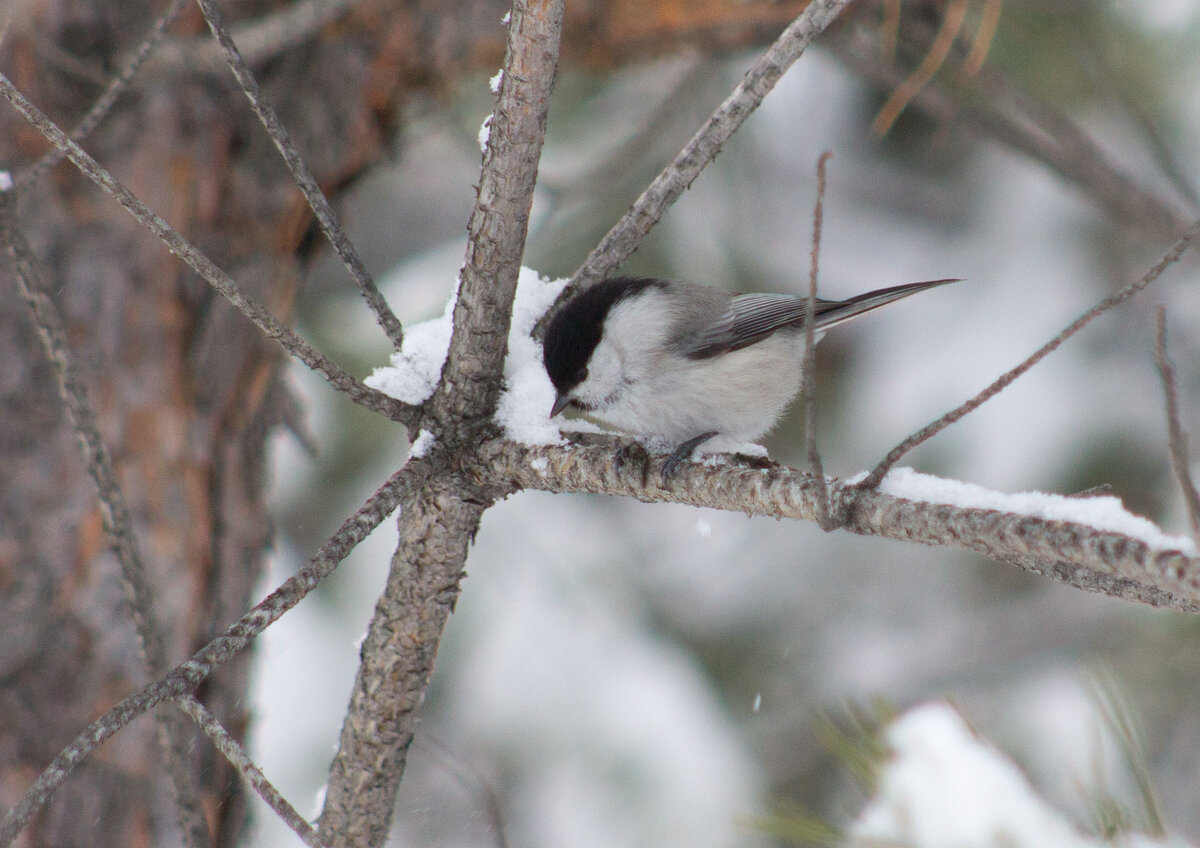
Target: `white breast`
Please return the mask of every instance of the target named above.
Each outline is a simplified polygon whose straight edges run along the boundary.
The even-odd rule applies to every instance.
[[[594,352],[588,366],[588,379],[573,393],[592,408],[591,416],[625,433],[642,438],[657,437],[675,445],[709,431],[720,434],[704,447],[718,451],[757,440],[772,427],[799,388],[803,333],[785,330],[742,350],[698,360],[685,359],[667,347],[667,328],[661,320],[662,311],[645,308],[646,304],[628,301],[617,304],[607,317],[604,338]],[[655,291],[645,296],[663,298]]]

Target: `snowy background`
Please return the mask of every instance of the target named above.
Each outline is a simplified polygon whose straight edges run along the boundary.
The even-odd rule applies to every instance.
[[[1170,832],[1200,843],[1200,629],[1192,619],[1070,590],[967,553],[822,532],[812,525],[605,498],[522,493],[486,512],[457,610],[449,623],[402,789],[394,842],[407,846],[485,846],[505,844],[531,848],[764,846],[779,843],[756,822],[782,806],[801,808],[870,837],[887,815],[885,792],[872,807],[817,731],[851,703],[888,702],[897,712],[945,698],[995,747],[980,747],[951,713],[933,708],[910,715],[888,739],[898,748],[933,738],[952,748],[945,771],[985,787],[1009,787],[1015,762],[1047,808],[1012,790],[984,794],[1015,820],[1046,815],[1085,845],[1100,825],[1102,801],[1117,802],[1140,824],[1141,789],[1106,712],[1117,692],[1130,713]],[[759,291],[804,291],[817,156],[831,149],[820,293],[835,298],[920,279],[965,278],[832,332],[819,348],[819,439],[827,472],[843,478],[872,465],[896,442],[984,387],[1105,295],[1139,276],[1166,248],[1118,229],[1078,191],[1014,152],[910,119],[884,143],[868,129],[880,101],[826,53],[808,52],[622,270]],[[1090,327],[1002,395],[907,458],[906,465],[1008,492],[1036,489],[1067,493],[1110,482],[1128,508],[1179,534],[1188,528],[1166,452],[1163,401],[1153,361],[1153,307],[1167,304],[1186,423],[1200,444],[1200,277],[1193,259]],[[752,55],[669,59],[601,76],[564,72],[554,100],[525,264],[551,276],[566,276],[741,76]],[[393,165],[360,187],[348,215],[352,234],[405,325],[441,314],[461,262],[480,159],[476,135],[493,99],[485,74],[450,99],[415,107]],[[321,590],[267,632],[257,662],[254,746],[267,773],[305,813],[314,813],[356,670],[358,648],[396,540],[388,521]],[[277,441],[275,485],[279,531],[272,586],[303,563],[329,531],[404,460],[403,432],[345,404],[299,368],[293,374],[322,453],[310,458],[285,436]],[[1193,183],[1200,180],[1200,10],[1197,3],[1158,3],[1137,44],[1162,48],[1145,59],[1164,133]],[[387,360],[386,342],[333,263],[315,269],[303,307],[303,332],[364,376]],[[1063,102],[1121,166],[1161,186],[1136,124],[1102,95]],[[801,463],[800,423],[789,417],[767,443],[773,458]],[[260,809],[257,846],[300,844]],[[1113,4],[1116,25],[1134,29],[1142,4]]]

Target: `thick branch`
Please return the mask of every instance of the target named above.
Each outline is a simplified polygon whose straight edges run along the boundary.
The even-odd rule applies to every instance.
[[[332,847],[384,845],[390,830],[396,798],[416,724],[416,712],[428,684],[444,625],[457,600],[467,551],[486,505],[465,500],[456,489],[462,482],[429,475],[429,484],[401,503],[401,542],[393,557],[388,583],[378,603],[362,649],[362,661],[328,782],[327,797],[318,828],[322,839]]]
[[[441,382],[432,402],[433,413],[444,421],[459,421],[492,416],[498,398],[513,300],[523,252],[557,62],[563,10],[561,0],[534,0],[514,3],[511,15],[509,44],[497,106],[493,114],[476,203],[468,225],[468,242],[453,319],[453,334]]]
[[[1017,513],[908,500],[876,491],[857,491],[853,485],[830,479],[831,502],[845,506],[845,529],[855,533],[923,543],[961,547],[1086,590],[1188,612],[1200,612],[1200,557],[1182,550],[1155,548],[1140,539],[1068,521],[1051,520]],[[784,467],[712,466],[700,463],[684,463],[668,487],[660,484],[657,458],[647,470],[629,462],[619,471],[612,461],[612,446],[525,446],[497,439],[485,448],[486,469],[492,484],[557,492],[584,492],[632,497],[645,502],[672,502],[760,515],[816,521],[819,513],[820,488],[811,474]]]
[[[510,319],[557,60],[563,13],[561,0],[534,0],[513,3],[508,50],[497,108],[492,117],[477,202],[470,221],[468,247],[453,317],[453,334],[441,381],[427,408],[440,424],[433,432],[438,443],[431,455],[414,460],[414,467],[427,470],[427,484],[402,504],[400,539],[383,596],[379,600],[362,651],[362,661],[329,780],[326,805],[320,820],[320,835],[332,846],[378,847],[386,840],[416,721],[415,712],[428,685],[443,627],[457,599],[468,548],[490,499],[451,469],[472,460],[481,429],[488,426],[498,398]]]

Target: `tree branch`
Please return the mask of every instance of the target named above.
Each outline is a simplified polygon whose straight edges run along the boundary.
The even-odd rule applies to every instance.
[[[887,473],[905,454],[973,411],[1001,392],[1099,315],[1130,298],[1153,282],[1166,268],[1175,263],[1200,234],[1200,221],[1197,221],[1166,253],[1162,258],[1141,277],[1103,300],[1078,318],[1025,360],[1001,376],[974,397],[910,436],[895,447],[886,456],[859,485],[862,489],[875,488]]]
[[[169,670],[167,637],[156,613],[156,605],[126,499],[112,457],[101,434],[86,386],[74,363],[67,341],[66,323],[53,300],[38,263],[15,216],[17,190],[0,190],[0,243],[14,260],[17,284],[53,372],[59,394],[77,436],[85,466],[95,486],[104,528],[121,568],[121,578],[129,600],[143,664],[150,678],[157,678]],[[169,712],[159,712],[156,718],[178,820],[185,846],[196,848],[212,843],[200,802],[200,794],[188,760],[192,734],[184,721]]]
[[[330,776],[319,832],[334,847],[375,848],[386,841],[416,722],[415,713],[428,684],[445,622],[458,597],[468,548],[491,498],[456,470],[474,463],[474,453],[494,428],[492,419],[499,393],[511,314],[557,62],[563,10],[562,0],[517,0],[511,11],[508,48],[497,106],[492,117],[476,204],[470,220],[468,245],[453,315],[453,334],[439,385],[426,407],[433,421],[434,447],[428,455],[409,462],[424,470],[426,484],[403,502],[400,521],[400,543],[392,561],[387,586],[376,607],[362,650],[362,659]]]
[[[313,828],[286,799],[253,762],[239,743],[201,703],[191,696],[183,695],[175,699],[177,706],[195,722],[220,752],[287,826],[300,837],[303,842],[311,848],[327,848]]]
[[[847,0],[814,0],[808,6],[750,68],[734,90],[713,113],[673,160],[656,178],[586,259],[558,300],[563,303],[580,289],[605,278],[628,258],[666,211],[694,181],[815,38],[827,28],[847,4]]]
[[[55,758],[18,802],[0,821],[0,848],[8,848],[33,815],[49,801],[54,791],[82,761],[119,730],[163,701],[192,693],[218,667],[234,657],[265,629],[303,599],[337,568],[349,553],[395,510],[406,491],[420,482],[407,465],[391,476],[323,545],[307,566],[282,584],[219,637],[211,641],[189,659],[152,684],[127,697],[89,726]]]
[[[324,233],[357,285],[363,297],[395,349],[399,351],[403,342],[402,325],[378,289],[356,249],[342,228],[335,212],[292,142],[289,134],[270,105],[264,98],[261,89],[238,49],[212,0],[198,0],[201,11],[220,47],[223,55],[238,84],[284,160],[294,181],[301,191]]]
[[[1033,515],[912,500],[877,491],[860,491],[852,483],[830,479],[830,500],[846,509],[844,528],[854,533],[942,546],[960,547],[1085,590],[1191,613],[1200,612],[1200,555],[1179,549],[1153,547],[1142,539],[1068,521],[1042,518]],[[820,507],[820,487],[812,474],[781,466],[766,468],[684,462],[668,487],[660,484],[657,468],[662,459],[653,459],[648,470],[629,462],[621,469],[612,464],[612,445],[527,446],[496,439],[484,450],[491,484],[555,492],[582,492],[630,497],[649,503],[678,503],[774,517],[817,521]]]
[[[1181,421],[1174,367],[1167,349],[1167,330],[1165,309],[1159,307],[1156,313],[1156,361],[1163,385],[1168,429],[1168,441],[1173,470],[1180,485],[1192,529],[1193,538],[1200,542],[1200,494],[1197,490],[1189,469],[1188,438]]]
[[[1019,90],[999,74],[985,70],[973,78],[955,78],[956,89],[936,78],[914,94],[910,103],[937,121],[988,136],[1042,163],[1083,192],[1121,224],[1160,239],[1175,237],[1191,223],[1195,215],[1149,190],[1114,165],[1089,135],[1063,114]],[[890,91],[904,84],[908,74],[890,58],[881,58],[881,40],[870,26],[858,24],[830,38],[830,45],[840,60],[864,79]]]
[[[120,205],[159,238],[168,249],[180,258],[259,328],[265,336],[279,343],[287,352],[324,377],[334,388],[347,394],[353,401],[412,428],[418,417],[417,410],[362,384],[273,317],[262,305],[241,291],[236,282],[179,234],[76,144],[15,88],[8,78],[0,73],[0,93],[53,144],[64,152],[82,173],[115,198]]]

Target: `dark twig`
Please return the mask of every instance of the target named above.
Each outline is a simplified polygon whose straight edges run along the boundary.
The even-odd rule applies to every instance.
[[[235,768],[284,823],[311,848],[326,848],[326,844],[308,822],[286,799],[253,762],[239,743],[202,704],[189,694],[175,698],[175,704],[197,724],[231,765]]]
[[[936,121],[965,129],[969,133],[990,137],[1036,160],[1076,187],[1123,225],[1158,238],[1172,238],[1189,224],[1194,216],[1153,192],[1119,169],[1089,136],[1065,115],[1025,94],[1000,75],[983,69],[978,76],[954,88],[936,78],[915,93],[911,103]],[[880,40],[872,29],[859,25],[839,33],[828,41],[839,58],[865,79],[889,90],[903,84],[907,74],[893,63],[880,59]]]
[[[18,802],[0,821],[0,848],[8,848],[24,826],[82,761],[119,730],[163,701],[191,693],[218,667],[231,659],[272,623],[297,604],[330,575],[352,550],[395,510],[405,492],[417,481],[406,466],[391,476],[324,544],[306,567],[284,582],[265,599],[244,615],[221,636],[211,641],[189,659],[155,682],[123,700],[89,726],[55,758]]]
[[[77,144],[82,142],[108,114],[117,100],[135,76],[162,41],[167,30],[191,0],[172,0],[167,8],[157,20],[151,30],[139,45],[130,59],[117,75],[110,80],[104,92],[71,133],[70,138]],[[65,158],[66,154],[62,148],[56,146],[49,150],[29,169],[17,178],[18,189],[24,189],[38,180],[48,171]]]
[[[403,340],[403,330],[400,322],[387,303],[340,224],[334,211],[270,104],[265,101],[260,86],[241,55],[212,0],[196,0],[239,86],[245,94],[257,116],[283,158],[295,182],[300,189],[329,241],[359,288],[362,295],[396,350],[400,350]]]
[[[1004,374],[973,398],[910,436],[894,448],[858,486],[862,490],[874,489],[900,458],[913,449],[974,410],[1003,390],[1099,315],[1130,298],[1153,282],[1168,267],[1177,261],[1183,253],[1200,234],[1200,222],[1196,222],[1170,249],[1165,255],[1138,280],[1124,287],[1086,312],[1020,364]]]
[[[587,258],[559,299],[560,304],[578,290],[604,278],[625,261],[665,212],[713,159],[732,135],[758,106],[782,76],[819,34],[825,30],[847,4],[847,0],[814,0],[750,68],[731,94],[713,113],[673,160],[656,178]]]
[[[269,314],[263,306],[240,290],[235,282],[87,154],[20,93],[4,75],[0,73],[0,93],[79,168],[82,173],[115,198],[118,203],[159,238],[170,251],[182,259],[235,307],[252,321],[269,338],[276,341],[289,353],[323,376],[335,388],[347,394],[353,401],[410,426],[417,419],[413,408],[362,384]]]
[[[240,47],[241,54],[249,65],[257,66],[288,49],[311,39],[320,29],[346,15],[356,5],[364,4],[370,0],[298,0],[278,10],[231,26],[232,35]],[[214,71],[222,66],[222,58],[218,48],[209,38],[193,38],[168,41],[155,56],[153,64],[174,71]]]
[[[833,154],[826,150],[819,158],[817,166],[817,194],[814,208],[807,307],[804,324],[805,334],[805,346],[802,364],[801,390],[806,426],[806,448],[809,464],[818,486],[818,501],[817,522],[826,533],[836,528],[837,523],[831,514],[830,503],[821,459],[816,438],[815,348],[816,342],[815,318],[820,249],[823,221],[823,207],[826,188],[827,165]]]
[[[111,455],[102,437],[85,383],[73,363],[64,322],[15,214],[16,190],[0,191],[0,242],[14,261],[18,286],[55,377],[57,388],[79,441],[83,459],[97,491],[103,524],[121,568],[123,583],[127,591],[145,668],[151,678],[158,678],[169,669],[165,632],[155,612],[154,594],[147,579],[145,566],[125,496]],[[164,752],[180,826],[186,846],[198,848],[211,842],[194,777],[189,767],[190,728],[169,713],[158,713],[159,740]]]
[[[1159,306],[1156,313],[1156,360],[1162,381],[1166,405],[1169,445],[1173,469],[1183,493],[1194,538],[1200,542],[1200,495],[1190,474],[1188,450],[1188,436],[1182,425],[1181,420],[1174,366],[1168,354],[1166,317],[1164,308]]]

